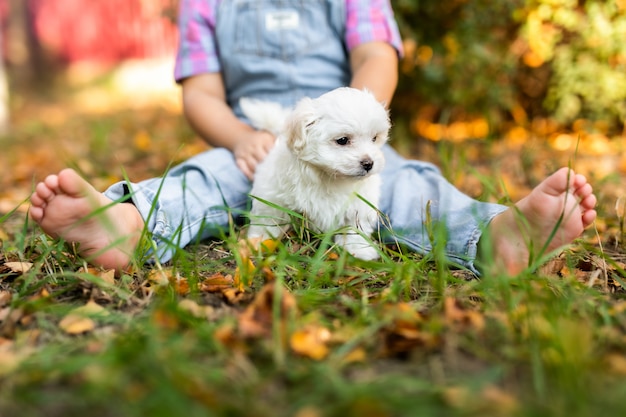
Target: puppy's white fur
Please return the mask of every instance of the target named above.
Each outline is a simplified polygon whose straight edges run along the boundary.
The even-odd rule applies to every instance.
[[[378,259],[378,251],[364,236],[370,237],[377,224],[377,208],[380,192],[380,172],[385,164],[381,148],[388,138],[390,123],[387,111],[369,92],[346,87],[334,90],[314,99],[305,98],[299,102],[286,118],[266,103],[243,99],[242,107],[247,116],[257,128],[280,133],[275,145],[263,162],[257,166],[252,191],[253,200],[248,238],[255,241],[281,237],[289,229],[289,215],[283,211],[256,199],[255,197],[303,214],[314,227],[323,232],[338,232],[334,241],[359,259]]]

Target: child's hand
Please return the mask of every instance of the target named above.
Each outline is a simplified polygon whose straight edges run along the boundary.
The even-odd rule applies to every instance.
[[[270,133],[266,131],[255,131],[250,135],[245,137],[236,144],[233,151],[237,165],[246,176],[251,180],[253,179],[256,167],[267,155],[273,146],[276,138]]]

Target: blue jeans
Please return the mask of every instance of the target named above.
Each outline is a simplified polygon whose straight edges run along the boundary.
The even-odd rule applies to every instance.
[[[224,149],[214,149],[197,155],[168,171],[164,177],[129,184],[122,182],[113,185],[103,194],[114,200],[122,200],[130,187],[132,200],[142,215],[158,249],[156,255],[161,262],[167,262],[173,255],[176,247],[184,247],[191,242],[196,242],[211,237],[219,237],[228,230],[230,215],[236,218],[245,212],[248,206],[251,183],[237,167],[231,152]],[[505,210],[505,206],[477,201],[460,192],[442,176],[438,168],[431,163],[404,159],[389,146],[384,147],[386,164],[382,174],[382,187],[379,208],[386,218],[381,225],[381,238],[385,243],[398,242],[417,252],[425,254],[431,251],[433,246],[427,229],[437,223],[445,225],[445,250],[449,260],[478,273],[474,264],[477,254],[477,244],[486,225],[498,214]]]

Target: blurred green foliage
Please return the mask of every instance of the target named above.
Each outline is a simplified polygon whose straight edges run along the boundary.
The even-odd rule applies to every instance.
[[[620,130],[626,118],[626,0],[593,1],[559,0],[454,0],[439,2],[420,0],[391,0],[405,43],[405,57],[402,63],[397,113],[409,116],[416,106],[406,106],[406,101],[437,107],[436,121],[443,122],[472,115],[485,117],[492,123],[501,121],[520,108],[530,117],[549,117],[567,125],[578,119],[601,120]]]

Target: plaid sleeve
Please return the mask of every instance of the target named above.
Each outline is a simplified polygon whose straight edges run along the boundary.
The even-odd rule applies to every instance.
[[[396,49],[401,56],[403,52],[402,43],[397,23],[394,18],[393,11],[391,6],[389,0],[346,0],[347,17],[346,30],[346,44],[349,50],[361,44],[374,41],[381,41],[390,43]]]
[[[178,83],[183,79],[196,74],[220,71],[220,64],[215,39],[215,17],[218,0],[183,0],[180,4],[178,24],[179,32],[179,43],[174,72],[175,79]]]

